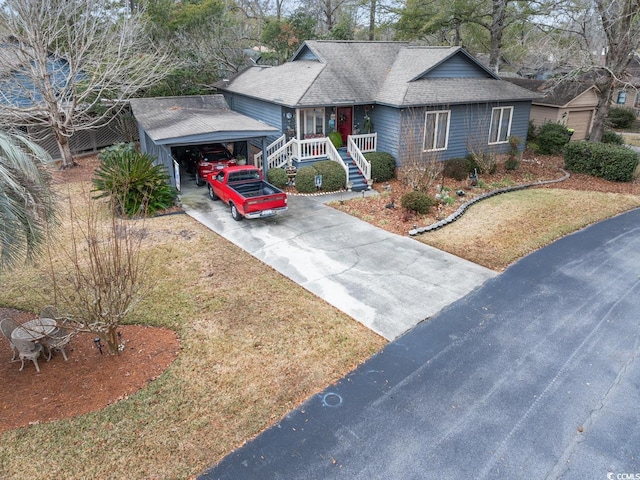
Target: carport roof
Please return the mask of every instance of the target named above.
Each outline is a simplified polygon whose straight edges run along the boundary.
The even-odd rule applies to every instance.
[[[140,98],[130,100],[133,113],[138,123],[156,144],[169,144],[226,141],[267,136],[279,133],[278,129],[259,121],[230,110],[222,95],[207,95],[205,96],[196,96]]]

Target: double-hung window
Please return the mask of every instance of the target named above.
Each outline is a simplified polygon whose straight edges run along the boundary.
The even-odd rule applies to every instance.
[[[426,112],[425,117],[425,128],[423,148],[424,151],[437,151],[447,149],[450,120],[450,110],[438,111]]]
[[[626,102],[626,98],[627,92],[623,90],[620,90],[617,95],[617,99],[616,103],[622,105],[624,105]]]
[[[510,135],[511,126],[513,114],[513,106],[508,107],[496,107],[492,109],[491,125],[490,126],[489,144],[507,143]]]
[[[305,135],[312,135],[312,136],[324,134],[324,108],[314,108],[310,109],[306,109],[302,110],[302,127],[303,139]]]

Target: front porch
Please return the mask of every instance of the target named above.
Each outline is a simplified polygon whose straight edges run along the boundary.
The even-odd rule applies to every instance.
[[[371,183],[371,166],[364,156],[365,153],[377,151],[377,133],[348,135],[346,146],[336,149],[329,138],[321,135],[311,138],[300,140],[293,138],[287,141],[284,134],[266,148],[267,166],[266,170],[274,168],[283,168],[293,166],[300,168],[322,160],[331,160],[337,162],[344,168],[346,175],[346,183],[345,188],[358,190],[370,188]],[[254,154],[254,165],[264,170],[263,157],[263,151]]]

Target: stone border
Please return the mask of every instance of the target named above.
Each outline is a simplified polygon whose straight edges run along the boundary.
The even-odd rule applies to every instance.
[[[455,221],[463,215],[469,207],[478,202],[499,194],[526,189],[532,187],[557,183],[567,180],[571,175],[563,169],[559,169],[565,174],[561,178],[552,180],[541,181],[499,189],[478,196],[460,206],[457,210],[446,218],[428,226],[411,229],[408,233],[410,236],[414,236],[436,230],[445,226]]]

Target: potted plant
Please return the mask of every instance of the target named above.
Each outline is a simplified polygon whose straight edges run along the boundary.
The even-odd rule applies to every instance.
[[[343,146],[343,142],[341,134],[337,131],[333,131],[329,133],[329,138],[333,145],[336,149],[340,148]]]

